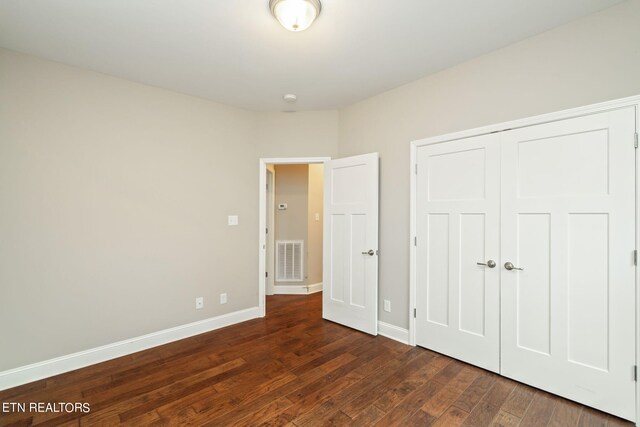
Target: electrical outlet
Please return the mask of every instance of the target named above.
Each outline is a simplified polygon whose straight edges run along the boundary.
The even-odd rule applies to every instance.
[[[391,312],[391,304],[390,300],[383,300],[384,310],[386,312]]]
[[[226,293],[222,293],[221,295],[220,293],[220,304],[226,304],[227,302],[227,295]]]
[[[196,309],[202,309],[204,305],[204,302],[203,297],[199,297],[197,298],[196,299]]]

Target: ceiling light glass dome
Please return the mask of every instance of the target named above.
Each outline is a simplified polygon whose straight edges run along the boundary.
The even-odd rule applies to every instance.
[[[270,0],[269,6],[274,17],[280,22],[282,26],[291,31],[296,32],[302,31],[308,28],[314,21],[320,13],[321,9],[321,4],[319,0]]]

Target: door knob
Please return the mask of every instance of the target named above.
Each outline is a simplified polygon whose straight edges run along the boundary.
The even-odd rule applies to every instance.
[[[493,268],[497,265],[495,261],[490,259],[485,263],[477,262],[477,265],[486,266],[490,268]]]
[[[511,270],[524,270],[524,268],[520,268],[516,267],[510,262],[506,262],[504,265],[504,267],[505,269],[510,271]]]
[[[371,256],[375,255],[375,251],[373,250],[368,250],[370,251],[362,252],[363,255],[367,255]]]

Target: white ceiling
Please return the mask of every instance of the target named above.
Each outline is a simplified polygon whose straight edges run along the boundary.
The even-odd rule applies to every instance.
[[[298,95],[297,110],[338,108],[363,99],[613,5],[622,0],[322,0],[323,12],[311,28],[301,33],[287,32],[270,14],[267,0],[0,0],[0,46],[53,60],[160,87],[254,110],[279,110],[290,109],[281,99],[284,92]]]

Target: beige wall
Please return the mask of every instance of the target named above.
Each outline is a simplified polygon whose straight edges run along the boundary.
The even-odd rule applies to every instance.
[[[0,231],[2,238],[0,245],[0,349],[0,370],[11,368],[253,306],[257,304],[256,270],[257,254],[246,249],[255,246],[257,225],[257,164],[246,159],[257,158],[253,143],[253,113],[5,51],[0,53]],[[226,227],[227,214],[239,214],[240,226]],[[205,297],[205,309],[195,311],[195,297]],[[218,305],[218,293],[227,292],[229,304]]]
[[[309,285],[317,284],[322,282],[323,266],[323,174],[324,165],[320,164],[311,164],[309,167],[308,190],[308,215],[307,250],[308,256],[307,281]],[[316,221],[316,213],[320,217]]]
[[[285,165],[275,165],[275,240],[304,240],[304,274],[305,278],[303,282],[276,282],[277,286],[298,285],[307,285],[306,273],[309,264],[307,254],[308,242],[307,238],[308,228],[308,164],[287,164]],[[282,203],[287,204],[287,210],[279,210],[278,205]]]
[[[337,145],[337,111],[296,114],[251,112],[0,49],[0,266],[0,371],[130,338],[257,305],[258,245],[258,157],[306,155],[335,156]],[[239,214],[239,227],[226,226],[229,214]],[[195,297],[205,297],[204,309],[195,311]],[[228,293],[228,305],[217,304],[222,291]]]
[[[337,111],[313,111],[309,112],[286,113],[280,112],[263,112],[257,113],[257,125],[255,143],[256,141],[259,157],[335,157],[338,152],[338,138],[339,128]]]
[[[620,5],[494,52],[356,104],[340,111],[340,156],[379,151],[381,158],[380,238],[380,282],[379,300],[388,299],[392,301],[392,313],[385,313],[380,306],[380,320],[402,327],[408,327],[409,297],[409,141],[436,135],[632,95],[640,93],[640,0],[631,0]]]

